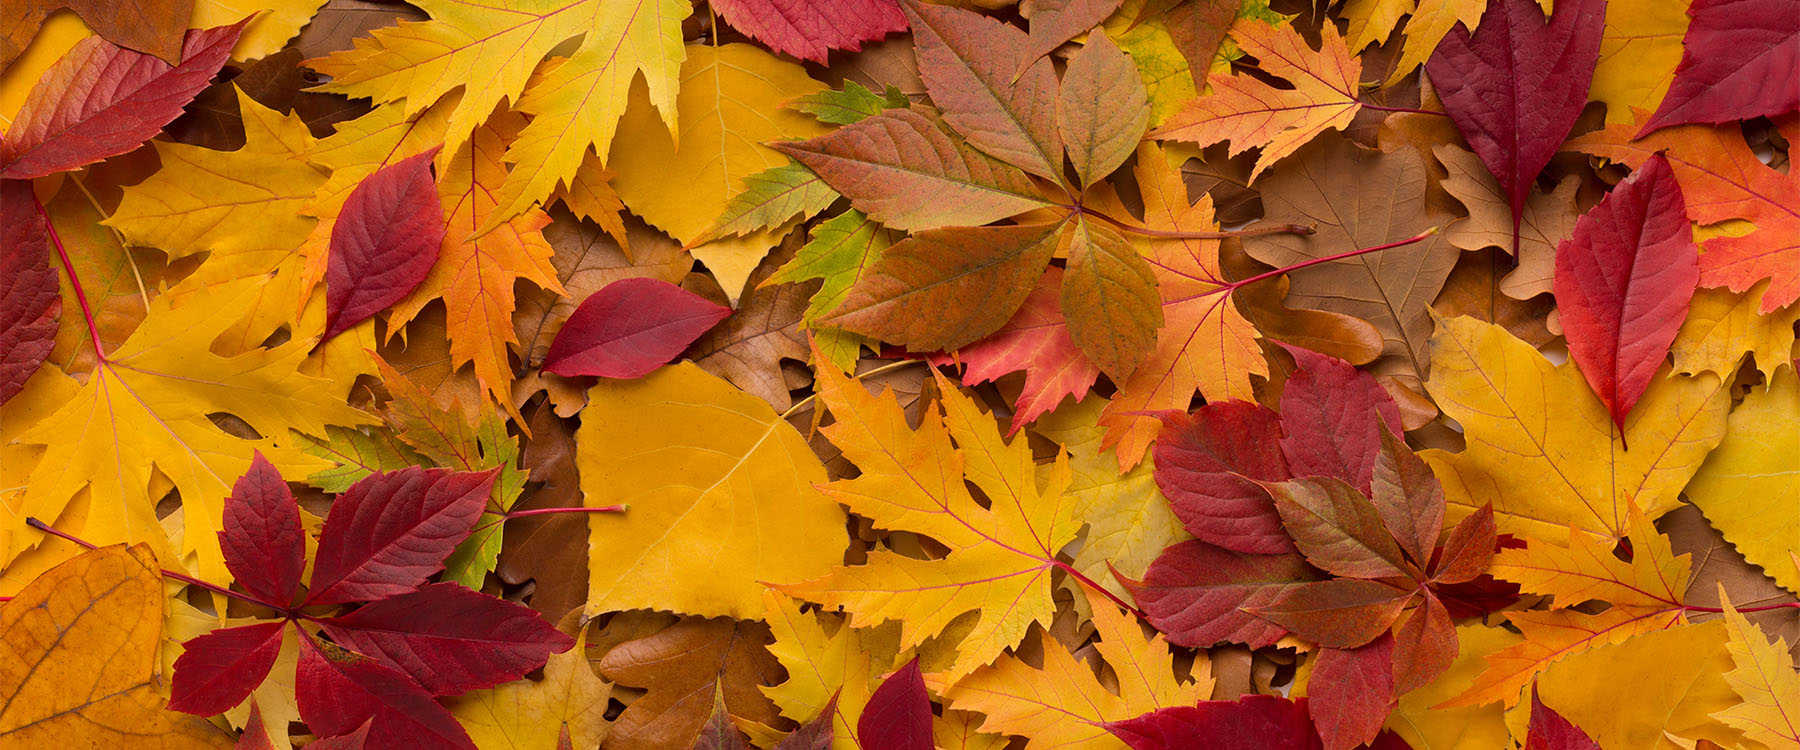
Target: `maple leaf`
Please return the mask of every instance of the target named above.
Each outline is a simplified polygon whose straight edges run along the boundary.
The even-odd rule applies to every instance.
[[[715,691],[713,711],[694,742],[694,750],[749,750],[750,746],[744,742],[742,733],[733,725],[731,716],[726,708],[722,689],[715,685]],[[834,699],[828,701],[824,711],[774,745],[774,750],[826,750],[835,738],[831,719],[835,714]]]
[[[57,316],[61,307],[57,274],[49,264],[50,240],[47,231],[48,217],[41,214],[28,182],[0,180],[0,249],[0,314],[0,346],[6,353],[0,356],[0,404],[4,404],[23,390],[26,382],[51,353],[57,328]]]
[[[1670,735],[1690,741],[1705,739],[1727,746],[1743,742],[1736,730],[1710,719],[1709,712],[1735,702],[1736,696],[1723,675],[1732,664],[1725,650],[1726,628],[1720,620],[1642,634],[1618,644],[1577,654],[1551,667],[1535,683],[1543,701],[1590,736],[1601,748],[1654,746]],[[1624,677],[1645,688],[1634,692],[1633,701],[1644,710],[1620,711],[1614,701],[1593,691],[1599,674],[1607,680]]]
[[[1747,738],[1772,748],[1800,744],[1800,717],[1795,716],[1800,707],[1800,674],[1796,673],[1784,639],[1778,638],[1771,644],[1764,633],[1727,602],[1724,615],[1729,639],[1728,647],[1735,669],[1725,675],[1726,680],[1743,700],[1742,704],[1717,712],[1713,716],[1744,732]]]
[[[860,716],[884,674],[898,665],[899,639],[897,625],[863,629],[848,627],[843,616],[820,613],[802,613],[798,601],[774,591],[766,592],[764,616],[775,639],[768,649],[788,672],[787,681],[761,689],[781,710],[782,715],[798,721],[829,716],[832,729],[831,747],[843,750],[857,748],[854,719]]]
[[[1670,125],[1697,123],[1721,123],[1787,114],[1800,108],[1800,92],[1783,83],[1800,62],[1800,21],[1777,4],[1752,0],[1696,0],[1687,10],[1692,20],[1682,41],[1683,55],[1668,93],[1638,134],[1642,135]]]
[[[1055,556],[1079,531],[1069,502],[1061,495],[1069,480],[1066,458],[1059,458],[1047,482],[1039,484],[1024,440],[1005,443],[992,419],[945,381],[938,383],[944,395],[942,416],[931,410],[917,429],[909,429],[891,392],[878,399],[827,367],[818,375],[821,397],[838,421],[823,430],[863,474],[823,486],[825,493],[882,527],[926,534],[952,548],[949,556],[940,560],[918,560],[888,549],[870,552],[867,564],[839,568],[826,578],[777,587],[788,594],[849,610],[851,626],[864,627],[895,619],[901,622],[901,648],[911,648],[938,634],[959,614],[977,612],[975,630],[963,637],[947,678],[957,680],[1020,641],[1031,622],[1048,623],[1053,610],[1049,585],[1052,570],[1065,566]],[[963,481],[981,488],[991,501],[991,508],[976,503]],[[998,600],[1005,608],[987,608]]]
[[[956,358],[966,364],[963,381],[971,385],[994,381],[1010,372],[1024,372],[1027,380],[1017,400],[1008,438],[1057,406],[1070,396],[1081,402],[1101,372],[1077,347],[1068,329],[1069,325],[1059,306],[1063,277],[1062,269],[1048,268],[1010,320],[994,333],[957,351]]]
[[[1734,372],[1748,353],[1766,380],[1772,381],[1780,369],[1788,366],[1793,345],[1794,323],[1800,320],[1800,306],[1792,305],[1768,315],[1757,315],[1768,283],[1761,282],[1742,294],[1722,289],[1696,289],[1685,320],[1671,347],[1676,372],[1683,374],[1712,372],[1721,376]]]
[[[1361,106],[1357,96],[1361,66],[1333,27],[1322,32],[1322,49],[1314,52],[1296,30],[1285,24],[1269,24],[1253,21],[1233,25],[1233,38],[1246,53],[1257,58],[1262,71],[1291,83],[1293,88],[1282,89],[1249,75],[1213,75],[1207,80],[1215,93],[1192,100],[1187,106],[1149,134],[1152,138],[1186,140],[1203,146],[1230,140],[1233,156],[1259,144],[1263,150],[1251,174],[1251,179],[1327,130],[1346,128]]]

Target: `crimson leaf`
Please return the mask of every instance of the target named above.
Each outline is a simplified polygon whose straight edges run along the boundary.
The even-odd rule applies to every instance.
[[[322,340],[328,340],[409,295],[422,282],[437,259],[447,229],[429,166],[439,147],[433,148],[379,169],[359,183],[350,193],[332,230],[327,267],[327,325]]]
[[[681,353],[687,346],[732,312],[674,284],[654,278],[629,278],[612,283],[582,301],[557,334],[548,351],[542,369],[566,377],[586,375],[628,379],[645,376]]]
[[[550,654],[565,651],[575,643],[527,608],[447,581],[367,604],[346,615],[322,620],[323,628],[339,644],[379,660],[405,674],[434,695],[451,695],[515,680],[543,665]]]
[[[410,467],[394,472],[376,473],[354,484],[333,503],[320,536],[307,605],[331,604],[375,599],[413,591],[427,577],[442,568],[444,559],[467,535],[481,513],[499,469],[476,473]]]

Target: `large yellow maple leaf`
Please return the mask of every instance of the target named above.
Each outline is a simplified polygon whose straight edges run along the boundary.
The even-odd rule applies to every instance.
[[[445,151],[455,152],[503,99],[520,103],[522,110],[537,116],[505,159],[517,165],[505,188],[487,230],[549,196],[559,182],[572,177],[590,146],[604,156],[616,134],[634,78],[642,73],[650,99],[668,130],[676,129],[675,99],[683,53],[680,26],[693,7],[682,0],[424,0],[417,4],[432,17],[429,21],[402,23],[357,40],[355,47],[308,63],[334,79],[319,89],[387,103],[404,101],[407,116],[416,115],[460,86],[463,94],[448,114]],[[530,76],[550,50],[581,36],[571,56],[527,91]]]
[[[74,397],[19,437],[22,442],[47,446],[44,455],[29,477],[19,515],[53,521],[86,489],[87,521],[78,528],[63,528],[94,543],[147,542],[170,567],[192,556],[198,576],[216,583],[230,582],[217,539],[230,486],[249,466],[253,453],[259,450],[287,475],[299,477],[328,465],[283,442],[291,430],[322,435],[327,424],[359,425],[370,419],[343,402],[330,381],[297,372],[312,342],[304,340],[223,357],[210,347],[237,319],[224,311],[243,310],[260,291],[254,279],[203,288],[174,308],[169,294],[154,299],[144,322],[117,351],[109,353]],[[154,509],[160,495],[148,493],[157,474],[180,490],[185,528],[178,545],[171,545]],[[265,439],[251,440],[229,435],[207,418],[221,412],[240,418]],[[1,559],[10,560],[25,550],[15,528],[14,541]]]
[[[760,689],[780,708],[782,715],[802,724],[817,717],[835,694],[831,748],[838,750],[857,750],[861,747],[856,738],[857,722],[874,691],[895,667],[900,654],[898,627],[890,625],[861,629],[848,626],[841,615],[801,612],[798,602],[780,592],[766,591],[764,616],[775,638],[769,649],[787,671],[788,681]]]
[[[976,613],[974,628],[959,639],[958,653],[944,678],[953,683],[1021,641],[1032,622],[1048,625],[1055,609],[1051,597],[1052,570],[1067,565],[1055,558],[1080,530],[1071,499],[1063,493],[1071,479],[1066,456],[1059,456],[1042,485],[1025,439],[1005,443],[997,421],[939,375],[943,414],[928,409],[917,429],[911,429],[891,391],[877,397],[828,366],[818,372],[820,397],[837,421],[823,432],[862,473],[858,477],[825,485],[825,492],[882,529],[921,533],[951,548],[943,559],[920,559],[882,548],[869,553],[867,564],[841,567],[825,578],[779,587],[790,595],[848,609],[852,626],[865,627],[896,620],[901,623],[901,649],[916,647],[967,613]],[[967,484],[976,486],[990,502],[986,507],[975,499]]]
[[[1723,675],[1733,664],[1725,649],[1726,629],[1718,620],[1637,635],[1619,643],[1578,654],[1552,667],[1539,677],[1536,684],[1541,700],[1591,736],[1599,747],[1666,750],[1695,746],[1696,740],[1708,739],[1723,747],[1744,747],[1741,735],[1711,715],[1740,702]],[[1516,738],[1525,736],[1526,710],[1516,710],[1507,717]],[[1620,686],[1629,686],[1629,700],[1621,702]]]
[[[1771,644],[1760,628],[1727,603],[1724,614],[1729,640],[1727,648],[1736,667],[1724,677],[1743,702],[1714,713],[1713,717],[1744,732],[1748,739],[1761,743],[1772,750],[1789,750],[1800,747],[1800,674],[1796,671],[1785,640],[1779,637]],[[1722,585],[1720,591],[1721,602],[1725,600]]]
[[[1800,458],[1800,378],[1791,365],[1778,370],[1766,389],[1753,389],[1730,417],[1728,434],[1697,472],[1687,489],[1688,496],[1718,530],[1750,562],[1758,566],[1788,591],[1800,591],[1800,561],[1795,558],[1796,540],[1800,540]]]
[[[1498,532],[1561,542],[1572,526],[1590,534],[1618,538],[1625,535],[1630,504],[1635,503],[1651,520],[1676,507],[1681,489],[1724,435],[1730,393],[1717,376],[1665,376],[1652,383],[1620,434],[1572,362],[1556,365],[1502,327],[1463,317],[1441,320],[1431,340],[1431,373],[1427,388],[1444,413],[1463,425],[1468,446],[1457,454],[1435,449],[1420,452],[1444,486],[1450,523],[1491,502]]]

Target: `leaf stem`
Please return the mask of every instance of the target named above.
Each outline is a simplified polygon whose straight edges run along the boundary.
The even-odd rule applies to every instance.
[[[919,359],[905,359],[875,368],[863,373],[852,375],[851,379],[856,380],[881,374],[915,364],[927,362],[928,360],[921,358]],[[784,420],[796,413],[816,399],[818,395],[816,391],[791,405],[790,408],[780,414],[779,418]]]
[[[1250,284],[1313,266],[1413,244],[1435,235],[1440,231],[1437,227],[1433,227],[1417,235],[1403,240],[1365,248],[1360,248],[1306,261],[1275,269],[1241,280],[1229,283],[1219,288],[1232,291]]]
[[[1447,117],[1450,116],[1444,112],[1412,108],[1390,107],[1362,102],[1358,102],[1361,107],[1377,111],[1400,113],[1420,114]]]
[[[231,598],[277,610],[291,617],[297,615],[291,608],[271,603],[251,595],[240,593],[179,572],[161,568],[158,572],[163,576]],[[27,525],[40,531],[65,540],[89,550],[97,549],[95,545],[73,535],[55,528],[34,517],[29,517],[25,520]]]
[[[89,302],[63,243],[44,207],[33,192],[32,198],[34,206],[56,250],[81,308],[98,363],[104,364],[108,361],[101,342],[97,326]]]
[[[1111,601],[1139,618],[1147,620],[1147,615],[1137,607],[1125,601],[1078,570],[1071,565],[1060,560],[1050,560],[1054,565],[1092,590],[1101,594]]]
[[[1156,230],[1134,225],[1078,204],[1057,204],[1073,214],[1091,216],[1127,233],[1150,237],[1176,239],[1212,239],[1245,238],[1277,234],[1311,235],[1317,231],[1313,227],[1291,224],[1268,225],[1235,230],[1225,230],[1213,232],[1185,232]]]
[[[530,516],[566,513],[593,513],[626,512],[630,509],[629,504],[617,504],[603,507],[559,507],[528,509],[501,513],[505,520]]]
[[[1800,601],[1755,607],[1734,608],[1738,613],[1749,613],[1787,609],[1800,609]],[[1687,611],[1711,613],[1722,613],[1726,611],[1722,608],[1681,604],[1682,608]]]

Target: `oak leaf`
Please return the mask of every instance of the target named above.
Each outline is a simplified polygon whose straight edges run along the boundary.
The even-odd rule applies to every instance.
[[[1447,143],[1434,146],[1432,151],[1449,175],[1439,184],[1468,209],[1469,219],[1451,224],[1445,231],[1446,240],[1467,252],[1495,246],[1513,254],[1517,263],[1500,284],[1499,289],[1510,298],[1525,300],[1552,290],[1557,247],[1572,236],[1579,213],[1577,209],[1577,179],[1565,176],[1549,194],[1534,189],[1526,200],[1518,229],[1516,248],[1510,213],[1510,200],[1474,153]]]

